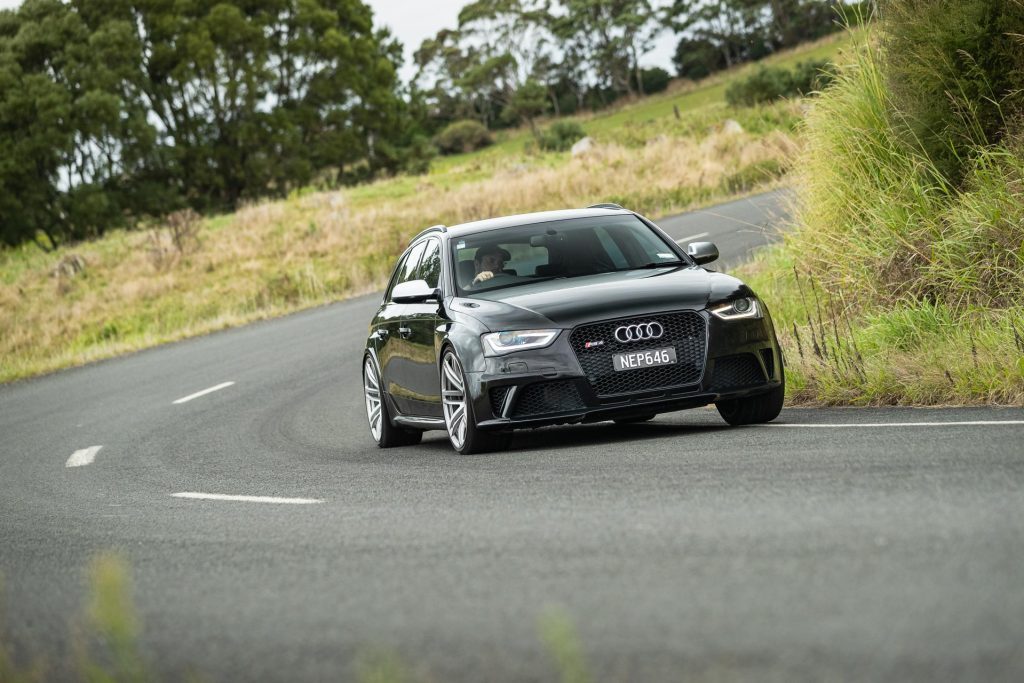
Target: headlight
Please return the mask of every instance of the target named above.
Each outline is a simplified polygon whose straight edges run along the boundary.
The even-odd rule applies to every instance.
[[[710,309],[711,313],[723,320],[746,319],[758,318],[762,317],[759,304],[756,298],[750,297],[748,298],[742,298],[733,300],[724,304],[718,305]]]
[[[519,330],[491,333],[482,335],[486,356],[493,356],[521,350],[541,348],[551,344],[558,335],[561,330],[553,329],[538,329],[534,330]]]

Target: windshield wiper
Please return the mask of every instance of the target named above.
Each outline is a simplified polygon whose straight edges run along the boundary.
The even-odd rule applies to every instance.
[[[466,295],[471,296],[474,294],[495,291],[507,288],[543,282],[555,279],[565,278],[565,276],[558,275],[560,276],[548,276],[536,278],[531,278],[508,283],[493,287],[489,287],[484,289],[474,290],[466,290]]]
[[[686,265],[683,261],[677,260],[672,261],[666,261],[652,262],[642,265],[629,267],[618,269],[621,270],[651,269],[664,267]]]

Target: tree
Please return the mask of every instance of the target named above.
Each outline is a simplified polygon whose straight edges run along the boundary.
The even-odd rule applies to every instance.
[[[125,223],[125,213],[157,199],[138,195],[132,179],[152,151],[153,135],[143,107],[126,96],[126,84],[136,48],[124,23],[108,19],[90,27],[75,7],[53,0],[28,0],[16,11],[0,12],[0,149],[4,150],[0,164],[0,227],[3,241],[13,245],[33,238],[44,250],[69,241],[97,235]]]
[[[146,0],[124,8],[126,17],[136,29],[141,48],[142,96],[159,121],[160,141],[171,163],[170,172],[195,207],[234,206],[240,199],[287,192],[289,188],[309,183],[315,173],[332,167],[358,176],[362,165],[367,173],[397,167],[394,141],[402,134],[404,109],[397,92],[396,66],[401,51],[386,33],[373,31],[371,11],[358,0],[253,0],[244,3],[184,4],[169,0]]]
[[[543,85],[531,79],[516,89],[505,108],[502,116],[512,120],[527,123],[535,139],[539,140],[540,136],[536,126],[536,118],[544,113],[548,106],[548,97],[547,92]]]
[[[596,76],[598,85],[607,85],[617,92],[633,95],[633,83],[639,83],[639,59],[653,48],[654,39],[662,28],[657,24],[655,11],[648,0],[566,0],[562,5],[562,12],[554,22],[556,34],[567,43],[567,50],[579,54]]]

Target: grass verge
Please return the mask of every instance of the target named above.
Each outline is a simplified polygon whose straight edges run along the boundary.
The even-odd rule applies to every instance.
[[[742,271],[753,287],[769,302],[786,353],[789,400],[798,403],[914,405],[993,403],[1024,404],[1024,138],[1010,134],[997,143],[964,151],[965,180],[950,184],[903,124],[884,75],[883,54],[871,34],[862,34],[853,60],[814,105],[806,119],[803,150],[797,160],[799,194],[795,211],[797,226],[781,246],[769,250]]]

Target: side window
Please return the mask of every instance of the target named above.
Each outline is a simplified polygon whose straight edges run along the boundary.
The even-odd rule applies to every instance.
[[[435,239],[431,239],[426,242],[424,254],[420,262],[417,278],[426,281],[427,285],[432,288],[437,288],[439,282],[441,270],[441,257],[439,240]]]
[[[420,243],[407,252],[400,261],[385,298],[386,300],[390,300],[392,292],[395,286],[404,282],[415,279],[417,269],[423,250],[424,244]]]

